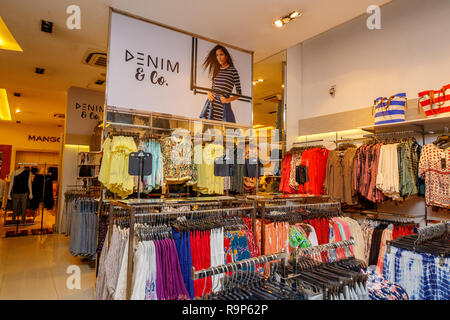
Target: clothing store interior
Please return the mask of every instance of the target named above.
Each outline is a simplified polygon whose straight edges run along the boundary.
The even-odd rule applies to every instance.
[[[450,218],[450,38],[450,0],[327,0],[229,1],[227,5],[204,0],[181,1],[45,0],[1,0],[0,5],[0,300],[413,300],[450,300],[450,243],[447,229]]]

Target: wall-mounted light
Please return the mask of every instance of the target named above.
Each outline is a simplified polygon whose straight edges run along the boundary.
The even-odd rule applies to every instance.
[[[273,25],[279,28],[283,27],[283,26],[291,21],[296,18],[301,16],[304,13],[300,11],[294,11],[286,15],[285,16],[275,20],[273,23]]]

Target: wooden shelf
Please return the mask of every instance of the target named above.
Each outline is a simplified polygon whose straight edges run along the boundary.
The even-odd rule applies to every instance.
[[[435,131],[443,129],[445,127],[450,127],[450,116],[444,116],[446,117],[432,118],[423,118],[411,120],[407,120],[403,122],[388,124],[377,125],[361,127],[357,128],[359,129],[373,133],[393,132],[402,131],[412,131],[417,130],[419,134],[423,130],[426,134],[430,131]]]

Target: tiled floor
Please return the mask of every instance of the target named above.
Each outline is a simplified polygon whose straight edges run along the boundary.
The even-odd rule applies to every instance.
[[[0,300],[11,299],[33,299],[90,300],[94,298],[95,270],[86,263],[82,262],[80,258],[72,256],[69,252],[69,237],[57,234],[47,235],[31,236],[8,238],[0,238]],[[67,268],[73,264],[80,267],[81,288],[70,290],[65,283],[71,275],[66,273]]]

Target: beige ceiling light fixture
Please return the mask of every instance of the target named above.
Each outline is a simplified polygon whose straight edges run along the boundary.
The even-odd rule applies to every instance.
[[[0,15],[0,49],[16,51],[23,52],[22,48],[20,46],[17,42],[8,28],[1,17]]]
[[[302,11],[298,10],[299,11],[294,11],[286,15],[285,16],[274,21],[273,24],[274,26],[280,28],[284,26],[284,25],[301,16],[303,13]]]

